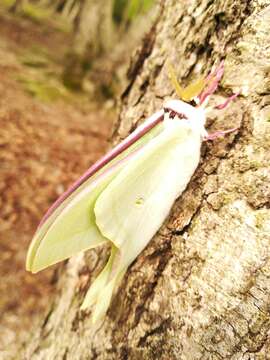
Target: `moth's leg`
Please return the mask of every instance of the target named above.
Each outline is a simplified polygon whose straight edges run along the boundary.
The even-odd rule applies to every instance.
[[[222,61],[218,67],[208,75],[206,79],[207,87],[201,93],[198,98],[199,98],[199,105],[201,106],[206,100],[211,95],[215,92],[222,77],[224,72],[224,61]]]
[[[239,92],[234,94],[228,98],[227,99],[225,102],[216,106],[215,105],[215,109],[221,110],[227,107],[227,105],[237,97],[240,93],[241,92]]]
[[[232,128],[227,130],[221,131],[223,130],[214,132],[215,133],[207,134],[204,137],[204,141],[213,140],[214,140],[227,134],[233,132],[237,130],[239,128]],[[223,103],[216,106],[215,105],[215,109],[221,110],[228,106],[228,104],[236,98],[239,94],[240,93],[236,93],[231,96]],[[208,111],[209,111],[213,108],[209,108],[205,110]]]
[[[222,137],[227,134],[235,131],[239,129],[240,128],[233,128],[226,130],[222,131],[221,129],[221,131],[217,131],[213,133],[209,134],[204,137],[204,141],[209,141],[214,140],[220,137]]]
[[[215,109],[220,110],[221,110],[227,107],[230,103],[232,101],[241,93],[239,92],[234,94],[228,98],[227,99],[224,103],[216,105],[217,106],[210,106],[205,108],[205,112],[208,113]],[[203,105],[205,106],[205,103],[209,100],[207,99],[206,99]]]

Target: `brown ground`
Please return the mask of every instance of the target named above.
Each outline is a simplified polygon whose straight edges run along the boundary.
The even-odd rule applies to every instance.
[[[85,95],[72,95],[63,88],[59,80],[63,55],[70,42],[70,35],[43,25],[38,25],[26,19],[16,19],[0,11],[0,186],[0,295],[0,359],[7,359],[11,357],[19,343],[25,340],[31,327],[43,313],[53,293],[52,268],[34,276],[25,272],[24,267],[26,251],[39,220],[52,201],[80,174],[104,152],[109,134],[113,116],[96,104],[90,104]]]

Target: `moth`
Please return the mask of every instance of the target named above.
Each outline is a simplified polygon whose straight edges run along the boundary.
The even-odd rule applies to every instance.
[[[184,89],[180,86],[172,68],[170,72],[171,80],[181,100],[170,100],[165,103],[162,109],[155,113],[124,140],[96,163],[64,193],[56,201],[49,209],[41,221],[30,245],[27,256],[26,269],[34,273],[83,251],[110,243],[111,252],[107,264],[90,287],[80,308],[87,309],[92,306],[92,318],[93,322],[103,317],[108,309],[113,292],[120,282],[128,267],[147,245],[163,223],[175,201],[184,191],[199,163],[201,143],[205,140],[211,140],[234,130],[220,131],[209,135],[205,129],[206,111],[205,106],[209,97],[216,89],[224,71],[224,64],[222,63],[204,79],[200,79]],[[222,109],[238,94],[235,94],[217,108]]]

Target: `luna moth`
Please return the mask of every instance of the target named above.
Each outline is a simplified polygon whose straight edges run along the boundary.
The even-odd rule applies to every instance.
[[[181,100],[170,100],[165,103],[162,109],[154,114],[130,135],[95,164],[62,195],[57,200],[49,209],[41,221],[30,245],[27,256],[26,269],[34,273],[85,250],[110,243],[111,253],[106,265],[90,287],[80,308],[84,309],[93,308],[92,315],[93,322],[103,317],[108,309],[113,292],[129,266],[143,250],[158,230],[168,215],[173,204],[185,189],[197,167],[200,159],[200,149],[203,140],[211,140],[235,129],[208,134],[205,128],[206,111],[205,106],[209,97],[216,89],[223,73],[224,66],[222,62],[206,79],[201,79],[184,89],[180,86],[172,69],[170,69],[171,79]],[[237,95],[234,95],[223,104],[217,106],[220,110]],[[195,102],[195,106],[191,105],[191,101]]]

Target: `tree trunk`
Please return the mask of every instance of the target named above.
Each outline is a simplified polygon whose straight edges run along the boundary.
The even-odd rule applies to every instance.
[[[216,95],[212,97],[212,104],[220,103],[227,95],[240,90],[242,94],[224,111],[213,110],[208,117],[209,130],[239,127],[238,131],[214,142],[203,144],[201,162],[187,189],[174,206],[168,219],[148,246],[128,270],[114,298],[104,321],[96,326],[91,326],[90,315],[79,313],[79,307],[89,285],[105,263],[106,251],[102,249],[90,251],[70,260],[64,267],[58,283],[59,292],[40,328],[35,330],[25,352],[25,359],[171,359],[270,359],[269,317],[270,301],[269,221],[269,184],[270,110],[270,11],[269,0],[216,1],[208,0],[192,1],[166,0],[161,2],[161,9],[157,21],[133,58],[129,73],[129,85],[122,97],[120,115],[114,131],[114,143],[126,136],[148,116],[161,107],[165,99],[176,98],[168,78],[167,65],[173,63],[184,85],[209,72],[214,62],[225,60],[225,75]]]
[[[86,72],[86,68],[90,65],[92,60],[104,53],[108,52],[113,47],[114,36],[112,16],[113,6],[113,0],[82,0],[75,24],[75,30],[72,50],[67,57],[67,62],[64,74],[64,80],[67,85],[71,85],[73,87],[81,87],[82,80]]]
[[[112,46],[113,38],[112,12],[113,2],[112,0],[103,0],[99,1],[91,0],[85,0],[81,9],[80,19],[78,23],[75,35],[74,47],[74,51],[79,55],[84,56],[86,49],[88,46],[93,57],[102,52],[105,52]]]

